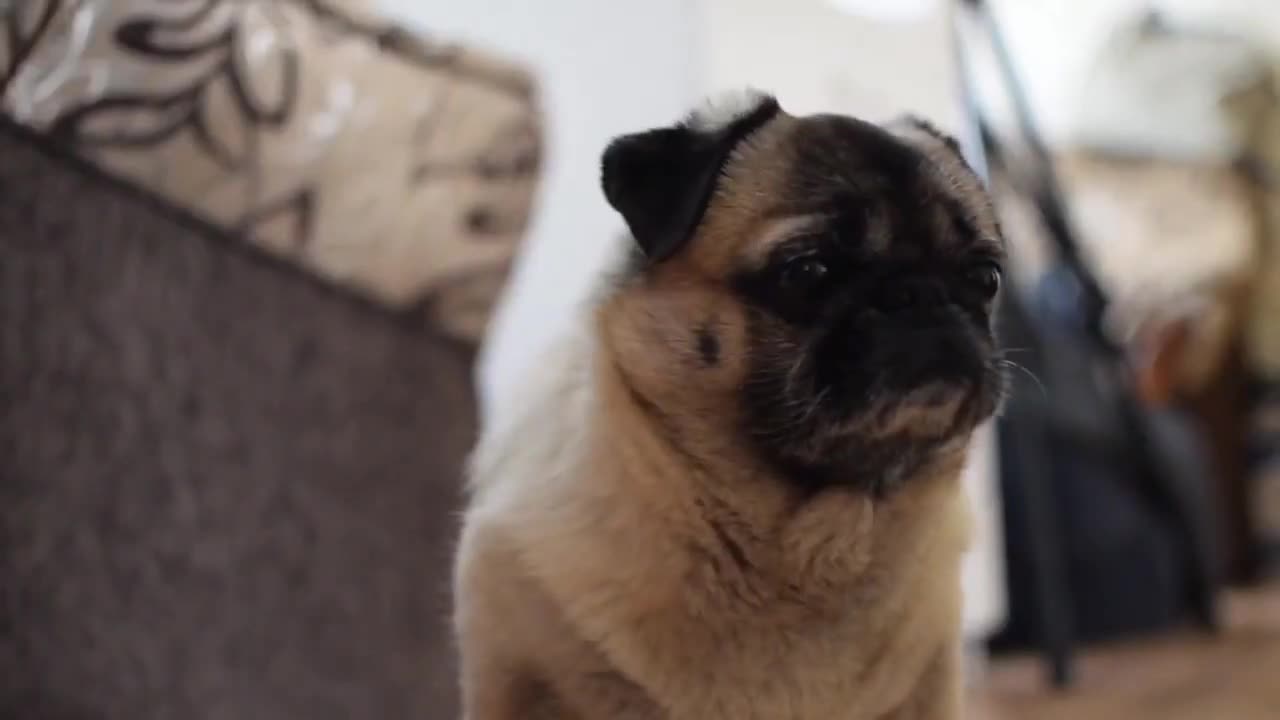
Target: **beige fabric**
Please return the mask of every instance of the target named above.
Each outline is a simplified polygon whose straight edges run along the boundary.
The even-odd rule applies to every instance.
[[[1064,156],[1060,165],[1076,219],[1096,268],[1113,288],[1119,302],[1149,310],[1187,292],[1234,282],[1248,269],[1257,249],[1247,189],[1229,167],[1155,160],[1132,161],[1080,154]]]
[[[317,0],[24,0],[0,18],[17,32],[0,32],[0,110],[29,126],[68,141],[93,162],[225,227],[242,230],[262,249],[396,309],[423,313],[453,335],[473,340],[481,333],[528,218],[540,157],[540,131],[531,82],[523,71],[467,49],[424,42],[394,27],[379,24],[366,8],[354,15]]]
[[[1258,231],[1248,187],[1231,168],[1219,165],[1151,159],[1130,160],[1077,151],[1064,153],[1056,158],[1070,208],[1086,257],[1115,304],[1109,321],[1120,336],[1131,336],[1148,323],[1161,323],[1182,318],[1191,318],[1192,341],[1179,369],[1183,389],[1191,389],[1210,378],[1225,354],[1228,342],[1239,327],[1242,305],[1258,259]],[[1011,246],[1018,255],[1017,268],[1032,279],[1044,269],[1047,258],[1034,212],[1004,192],[999,197],[1006,233],[1020,239]]]

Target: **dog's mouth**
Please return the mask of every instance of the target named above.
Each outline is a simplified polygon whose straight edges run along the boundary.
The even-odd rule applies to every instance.
[[[913,413],[954,414],[970,408],[981,409],[998,395],[998,376],[993,371],[993,343],[968,327],[953,325],[921,329],[892,328],[854,334],[832,334],[813,345],[811,358],[813,393],[823,397],[830,411],[843,421],[867,414],[882,416],[902,411]]]
[[[788,453],[814,461],[842,453],[848,448],[867,449],[869,444],[912,442],[934,443],[965,435],[993,413],[998,404],[1002,388],[998,371],[994,368],[971,374],[921,374],[909,383],[887,371],[871,378],[869,383],[859,388],[835,387],[815,381],[811,387],[800,388],[793,384],[770,406],[774,408],[758,435]]]
[[[965,433],[982,420],[989,392],[979,379],[929,379],[907,389],[881,387],[871,392],[866,402],[855,405],[838,405],[832,408],[826,433],[832,436],[842,435],[863,442],[889,438],[925,440],[942,440]]]
[[[964,439],[996,410],[1003,393],[1003,376],[992,339],[973,327],[957,323],[918,330],[894,327],[852,335],[824,334],[790,357],[773,356],[774,362],[763,365],[747,389],[753,407],[751,432],[768,451],[794,468],[804,468],[815,476],[870,478],[894,468],[897,473],[931,457],[934,452]]]

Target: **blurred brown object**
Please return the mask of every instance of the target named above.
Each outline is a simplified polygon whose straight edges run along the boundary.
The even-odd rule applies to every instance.
[[[1243,355],[1249,378],[1248,456],[1248,502],[1261,574],[1280,578],[1280,56],[1273,55],[1272,85],[1267,96],[1266,111],[1250,118],[1251,134],[1250,154],[1243,160],[1254,181],[1255,208],[1263,229],[1259,260],[1253,278],[1243,340]]]
[[[1260,569],[1257,548],[1257,526],[1253,518],[1247,446],[1249,433],[1250,377],[1243,350],[1243,339],[1238,334],[1231,339],[1217,372],[1205,383],[1187,392],[1181,400],[1196,414],[1205,435],[1216,477],[1215,486],[1221,543],[1220,554],[1224,579],[1237,585],[1251,584],[1258,579]]]
[[[448,589],[462,466],[478,425],[472,360],[530,213],[542,140],[532,81],[523,70],[457,46],[433,44],[377,19],[314,0],[29,0],[0,8],[0,396],[0,717],[32,719],[396,718],[430,720],[457,717]]]
[[[1258,566],[1254,545],[1254,524],[1248,510],[1249,505],[1245,440],[1248,435],[1248,375],[1243,360],[1239,330],[1224,332],[1220,339],[1227,347],[1211,355],[1196,347],[1194,331],[1197,318],[1176,316],[1171,319],[1150,320],[1135,333],[1134,352],[1138,390],[1144,403],[1153,407],[1180,405],[1193,413],[1204,436],[1210,464],[1215,474],[1214,488],[1218,513],[1219,558],[1224,579],[1237,584],[1253,582]],[[1189,379],[1188,367],[1197,370],[1207,362],[1212,364],[1208,371],[1195,372]],[[1232,306],[1224,297],[1223,306]]]

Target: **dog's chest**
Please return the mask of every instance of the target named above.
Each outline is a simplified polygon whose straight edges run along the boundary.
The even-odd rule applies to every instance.
[[[723,660],[720,668],[688,669],[692,676],[704,674],[709,678],[702,687],[692,686],[672,720],[699,718],[707,720],[874,720],[904,700],[927,658],[921,648],[938,646],[931,638],[872,638],[864,632],[843,632],[833,627],[825,637],[761,637],[758,643],[743,643],[742,652]]]
[[[954,640],[958,602],[945,572],[911,573],[867,576],[867,587],[837,593],[842,599],[820,611],[808,612],[809,603],[760,600],[760,594],[740,592],[718,594],[719,601],[708,601],[706,592],[678,596],[685,600],[639,613],[620,600],[636,595],[634,584],[583,620],[581,637],[600,638],[596,656],[607,665],[596,678],[627,677],[647,701],[648,714],[608,712],[596,716],[667,720],[877,720],[905,702],[928,663]],[[616,701],[618,689],[606,682],[583,688],[593,696],[590,706],[603,708]]]
[[[577,697],[570,703],[582,718],[609,718],[613,720],[873,720],[882,714],[883,694],[867,682],[876,680],[853,668],[815,667],[810,660],[798,658],[790,662],[775,656],[776,665],[771,670],[757,663],[733,663],[718,667],[703,666],[671,667],[671,671],[682,676],[666,686],[644,691],[611,669],[602,669],[581,677],[575,682]]]
[[[626,679],[618,666],[598,666],[579,678],[577,703],[583,718],[622,718],[628,720],[876,720],[908,698],[925,665],[946,642],[939,628],[928,623],[898,625],[891,633],[867,632],[864,623],[851,619],[847,624],[781,631],[762,628],[709,635],[690,630],[686,636],[688,644],[665,653],[651,646],[653,653],[643,665],[628,668]]]

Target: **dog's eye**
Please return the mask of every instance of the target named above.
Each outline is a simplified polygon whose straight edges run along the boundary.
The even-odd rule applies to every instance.
[[[788,262],[784,268],[781,278],[781,283],[784,290],[794,293],[809,292],[814,290],[822,284],[829,274],[828,266],[816,258],[810,257],[803,257]]]
[[[965,273],[965,280],[986,299],[991,300],[1000,291],[1002,276],[1002,267],[994,261],[982,261],[970,267]]]

